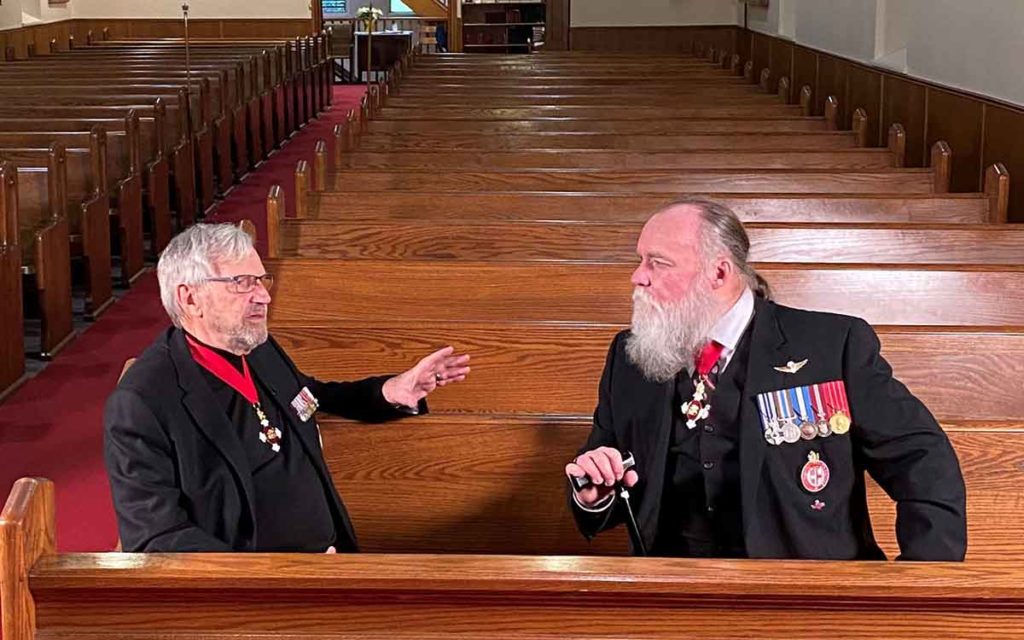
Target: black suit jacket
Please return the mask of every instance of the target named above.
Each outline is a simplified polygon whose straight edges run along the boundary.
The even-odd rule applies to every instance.
[[[897,503],[897,536],[903,560],[963,560],[966,550],[965,488],[958,461],[947,438],[926,407],[892,376],[891,366],[880,356],[880,341],[867,323],[857,318],[793,309],[756,299],[748,370],[740,414],[741,504],[746,551],[751,558],[876,559],[885,558],[873,537],[865,496],[865,470]],[[621,332],[612,343],[602,378],[592,432],[581,452],[605,445],[634,453],[640,480],[632,501],[646,546],[650,547],[658,528],[673,412],[673,383],[657,384],[647,381],[625,353],[626,332]],[[764,440],[756,399],[758,393],[834,380],[844,380],[854,422],[849,434],[773,446]],[[817,451],[830,467],[831,478],[825,489],[813,495],[801,487],[800,473],[810,451]],[[580,529],[588,538],[622,521],[618,505],[598,514],[582,511],[570,497],[569,501]],[[773,367],[807,359],[807,364],[795,374],[778,373]],[[821,511],[810,507],[816,499],[826,503]]]
[[[223,408],[218,405],[187,345],[183,330],[170,328],[155,341],[128,371],[106,403],[104,452],[123,549],[136,552],[241,551],[252,550],[256,537],[252,475],[245,452]],[[357,551],[357,544],[351,522],[324,461],[316,418],[303,423],[289,403],[305,385],[319,398],[321,409],[344,417],[367,421],[381,421],[404,416],[383,399],[382,388],[387,376],[349,383],[321,383],[302,374],[272,337],[247,357],[251,369],[271,394],[292,433],[311,459],[325,488],[337,533],[338,551]]]

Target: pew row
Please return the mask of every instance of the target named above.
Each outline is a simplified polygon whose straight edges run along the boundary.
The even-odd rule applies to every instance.
[[[44,638],[103,637],[110,640],[183,639],[330,638],[526,638],[530,639],[620,637],[678,638],[681,632],[692,638],[755,637],[818,638],[827,626],[829,637],[874,639],[883,623],[886,637],[900,640],[930,636],[949,638],[1014,638],[1024,620],[1024,576],[1016,564],[1004,562],[932,563],[803,562],[767,561],[403,554],[311,555],[267,554],[56,554],[53,484],[43,479],[18,480],[0,518],[0,553],[3,584],[3,634],[9,640]]]

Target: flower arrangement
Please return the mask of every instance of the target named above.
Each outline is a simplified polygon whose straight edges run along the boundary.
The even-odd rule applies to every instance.
[[[384,13],[381,9],[365,6],[357,9],[355,16],[356,19],[365,23],[370,24],[384,17]]]

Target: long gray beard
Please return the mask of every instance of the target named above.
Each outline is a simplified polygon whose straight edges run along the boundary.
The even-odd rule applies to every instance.
[[[245,325],[236,328],[229,339],[229,344],[232,352],[242,352],[248,354],[257,347],[263,344],[268,338],[268,330],[266,325],[259,326]]]
[[[626,353],[632,363],[637,366],[648,380],[658,383],[670,381],[680,372],[693,364],[696,356],[709,339],[709,333],[717,319],[709,285],[698,283],[683,300],[670,304],[659,304],[642,288],[634,288],[632,327],[626,343]]]

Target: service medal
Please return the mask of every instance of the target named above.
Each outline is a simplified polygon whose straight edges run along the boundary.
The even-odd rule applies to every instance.
[[[798,442],[800,439],[803,431],[792,422],[787,422],[782,425],[781,431],[784,442],[791,444]]]
[[[800,427],[800,437],[805,440],[811,440],[815,438],[818,434],[817,428],[815,424],[811,422],[804,422]]]
[[[829,420],[829,424],[833,433],[839,435],[843,435],[849,432],[851,424],[850,418],[842,412],[834,413]]]
[[[822,460],[817,452],[812,451],[808,455],[808,460],[804,465],[800,473],[800,477],[803,488],[810,493],[817,493],[823,490],[828,484],[830,477],[830,470],[826,463]]]

